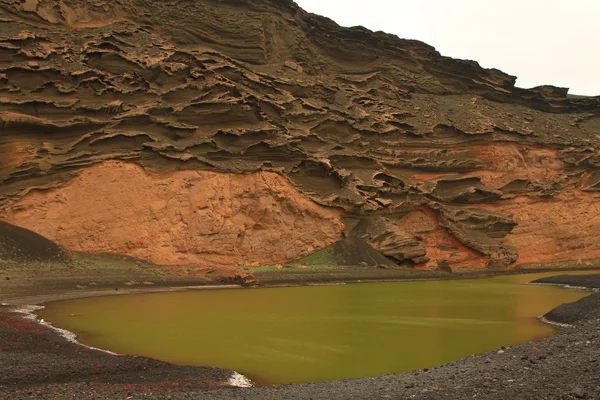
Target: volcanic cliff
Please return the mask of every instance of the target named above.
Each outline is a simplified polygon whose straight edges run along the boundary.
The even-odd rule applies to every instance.
[[[546,265],[560,261],[600,258],[600,97],[570,97],[565,89],[546,86],[526,90],[515,87],[515,77],[494,69],[483,69],[475,62],[446,58],[427,44],[361,28],[342,28],[325,18],[307,13],[290,0],[0,0],[0,220],[34,231],[70,250],[126,254],[166,265],[254,266],[292,261],[332,245],[339,263],[350,264],[508,268],[521,265]]]

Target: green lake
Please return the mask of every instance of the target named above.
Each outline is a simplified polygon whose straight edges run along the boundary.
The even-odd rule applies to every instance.
[[[554,329],[537,321],[536,317],[563,303],[575,301],[585,296],[587,292],[556,287],[522,284],[544,276],[556,275],[560,273],[517,275],[471,280],[422,281],[260,289],[203,290],[89,298],[49,303],[38,315],[59,327],[76,333],[81,343],[123,354],[141,355],[179,364],[213,366],[236,370],[261,384],[294,383],[380,375],[432,367],[470,355],[548,336],[554,333]]]

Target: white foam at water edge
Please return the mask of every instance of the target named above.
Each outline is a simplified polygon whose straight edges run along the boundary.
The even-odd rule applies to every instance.
[[[41,325],[49,328],[55,331],[68,341],[75,344],[79,345],[92,350],[99,351],[113,355],[117,355],[119,354],[110,351],[101,349],[86,345],[81,343],[76,340],[77,335],[72,332],[54,326],[49,322],[45,321],[42,319],[38,319],[35,312],[45,308],[46,307],[34,305],[25,305],[11,310],[13,312],[24,314],[26,319],[36,322]]]
[[[41,325],[49,328],[57,332],[69,342],[82,346],[89,349],[99,351],[113,355],[118,356],[118,354],[110,351],[97,348],[83,344],[77,341],[74,333],[54,326],[48,322],[38,318],[35,312],[44,309],[44,306],[30,305],[25,305],[10,310],[13,312],[24,314],[24,318],[35,322]],[[255,386],[249,378],[239,373],[234,371],[228,381],[228,384],[233,387],[246,388]]]
[[[229,385],[235,387],[246,388],[253,387],[253,384],[250,379],[245,376],[234,371],[228,382]]]
[[[556,286],[563,287],[569,289],[579,290],[583,290],[595,292],[600,292],[600,288],[590,288],[582,286],[572,286],[567,284],[555,283],[547,283],[529,282],[528,285],[552,286]]]
[[[555,326],[563,328],[573,328],[573,325],[569,324],[556,322],[549,320],[542,316],[540,316],[536,318],[541,322],[551,326]]]

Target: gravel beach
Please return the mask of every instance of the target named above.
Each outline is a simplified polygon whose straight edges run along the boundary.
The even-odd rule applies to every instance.
[[[600,399],[600,308],[597,294],[593,294],[575,303],[561,306],[544,316],[549,321],[569,325],[552,337],[469,357],[431,369],[396,375],[308,384],[245,388],[228,387],[233,372],[213,368],[178,366],[142,357],[118,356],[88,348],[68,341],[57,332],[30,320],[6,306],[0,308],[0,363],[3,372],[0,378],[0,399],[42,399],[251,399],[399,399]],[[554,278],[551,283],[582,287],[596,288],[600,282],[600,274]]]

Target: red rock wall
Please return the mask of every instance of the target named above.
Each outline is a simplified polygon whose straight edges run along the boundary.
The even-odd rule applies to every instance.
[[[338,241],[342,236],[341,210],[320,206],[296,190],[286,178],[274,173],[264,172],[243,175],[201,171],[187,171],[164,173],[148,172],[136,164],[121,162],[107,162],[86,169],[72,181],[54,189],[32,191],[3,210],[0,217],[10,223],[27,228],[48,238],[71,250],[91,252],[112,252],[136,257],[167,265],[198,263],[211,266],[247,266],[272,264],[300,258]]]
[[[600,246],[598,242],[600,227],[600,193],[592,193],[573,189],[562,192],[553,198],[546,199],[522,197],[485,205],[486,209],[511,214],[517,225],[503,240],[505,244],[516,248],[519,255],[518,262],[514,265],[548,263],[571,260],[600,259]]]
[[[486,258],[480,254],[464,245],[450,234],[446,229],[440,226],[437,215],[427,208],[414,211],[401,219],[398,224],[401,228],[408,232],[421,241],[422,245],[426,250],[426,256],[431,260],[426,265],[432,267],[436,266],[436,263],[444,260],[453,268],[484,268],[488,266],[488,262]]]

